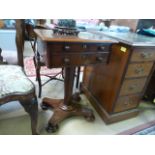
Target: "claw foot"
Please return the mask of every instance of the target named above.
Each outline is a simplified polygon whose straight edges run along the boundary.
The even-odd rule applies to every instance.
[[[46,126],[46,131],[49,133],[53,133],[57,131],[58,129],[58,125],[56,125],[58,124],[54,125],[50,123],[49,123],[47,127]]]

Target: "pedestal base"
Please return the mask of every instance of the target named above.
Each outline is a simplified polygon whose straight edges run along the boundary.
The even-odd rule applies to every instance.
[[[42,108],[45,110],[49,108],[52,108],[54,112],[48,123],[48,127],[45,129],[49,132],[53,132],[57,131],[59,123],[65,119],[72,116],[82,116],[88,121],[94,121],[95,119],[95,117],[92,110],[85,107],[77,103],[75,103],[75,99],[72,104],[66,105],[63,102],[63,100],[53,99],[48,98],[44,98],[42,104]],[[79,99],[79,97],[76,98]]]

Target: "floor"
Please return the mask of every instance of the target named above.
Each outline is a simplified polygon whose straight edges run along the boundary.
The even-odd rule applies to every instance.
[[[111,124],[107,126],[95,110],[91,105],[88,100],[84,95],[81,95],[82,99],[81,104],[87,105],[89,107],[93,109],[96,118],[94,122],[87,122],[84,118],[80,117],[75,117],[69,118],[64,121],[60,124],[59,129],[57,132],[53,133],[47,133],[45,129],[46,126],[49,118],[52,116],[52,111],[48,110],[47,111],[43,111],[40,107],[40,102],[41,104],[42,98],[38,99],[39,103],[39,118],[38,129],[40,134],[43,135],[48,135],[52,134],[59,135],[114,135],[118,134],[123,131],[127,130],[150,121],[155,120],[154,114],[155,110],[155,106],[149,103],[144,103],[143,101],[140,105],[140,114],[136,117],[116,123]],[[31,134],[30,127],[30,121],[28,116],[18,102],[11,102],[0,107],[0,135],[29,135]],[[64,94],[63,87],[63,83],[58,81],[51,81],[51,82],[44,86],[43,89],[42,97],[63,98]],[[25,51],[24,53],[25,57],[28,56],[32,55],[32,52],[28,42],[27,42],[25,47]],[[36,90],[38,91],[37,81],[36,83],[35,78],[36,77],[31,77],[30,79],[34,82],[36,86]],[[42,78],[43,81],[47,80],[47,78],[43,77]]]

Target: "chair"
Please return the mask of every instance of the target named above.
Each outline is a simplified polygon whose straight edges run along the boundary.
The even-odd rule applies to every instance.
[[[24,21],[22,20],[16,20],[16,43],[17,49],[18,65],[14,65],[6,64],[8,62],[4,62],[4,60],[2,56],[5,51],[4,52],[1,48],[0,51],[0,105],[2,105],[9,102],[18,100],[25,110],[29,115],[31,120],[31,127],[32,133],[33,135],[37,134],[37,128],[38,108],[38,104],[37,99],[35,93],[35,87],[33,83],[28,79],[24,72],[23,67],[23,55],[24,41],[24,37],[23,33],[24,29]]]
[[[36,38],[35,34],[33,30],[35,28],[46,29],[46,27],[42,25],[32,25],[27,23],[25,24],[26,28],[26,32],[28,36],[28,40],[29,40],[34,53],[34,55],[33,59],[36,71],[36,79],[38,82],[39,89],[38,96],[40,99],[42,92],[42,86],[43,86],[49,82],[49,81],[54,80],[65,81],[62,79],[56,77],[61,74],[62,76],[63,77],[64,77],[63,72],[63,67],[62,70],[54,75],[51,76],[47,75],[43,75],[49,78],[50,79],[43,83],[41,81],[41,76],[40,71],[42,66],[46,66],[44,62],[42,61],[42,57],[37,50]]]

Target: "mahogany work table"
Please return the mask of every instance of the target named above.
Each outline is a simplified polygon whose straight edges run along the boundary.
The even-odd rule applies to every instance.
[[[42,102],[43,107],[50,107],[53,109],[54,113],[48,123],[47,132],[55,132],[58,128],[58,124],[62,121],[68,117],[73,116],[83,116],[89,121],[93,121],[95,118],[93,114],[93,111],[83,106],[78,103],[81,99],[79,93],[73,94],[73,87],[75,71],[76,67],[90,65],[94,65],[100,63],[106,63],[107,61],[111,45],[117,41],[108,38],[102,35],[94,34],[87,32],[81,32],[76,36],[69,36],[54,34],[52,30],[38,29],[34,29],[37,37],[37,43],[38,51],[42,58],[48,68],[65,67],[64,90],[64,99],[59,99],[44,98]]]

